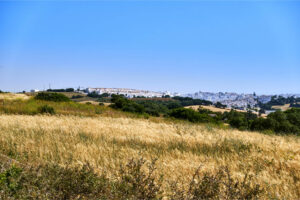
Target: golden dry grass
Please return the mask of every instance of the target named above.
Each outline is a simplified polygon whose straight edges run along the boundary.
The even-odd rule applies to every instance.
[[[1,153],[22,161],[37,164],[48,162],[54,162],[63,165],[70,164],[74,166],[88,161],[98,171],[105,170],[109,175],[118,168],[120,163],[126,163],[129,158],[142,156],[149,159],[158,158],[157,166],[159,172],[163,174],[166,180],[180,180],[187,184],[195,170],[202,164],[202,171],[214,171],[220,166],[227,165],[237,179],[245,172],[255,175],[255,182],[260,184],[266,188],[265,199],[276,197],[280,199],[300,199],[300,137],[265,135],[253,132],[242,132],[230,129],[226,130],[217,129],[206,125],[199,125],[187,123],[154,122],[142,119],[101,117],[49,116],[0,115],[0,145]],[[169,185],[166,181],[163,186],[168,190]]]
[[[213,112],[219,112],[223,113],[227,111],[228,112],[230,112],[231,109],[227,108],[221,109],[223,108],[217,108],[213,106],[207,106],[201,105],[202,108],[210,110]],[[197,109],[201,106],[197,105],[193,105],[195,106],[187,106],[184,108],[190,108],[195,110],[199,110]],[[236,111],[241,112],[245,112],[247,111],[241,110],[237,110]]]
[[[290,104],[286,104],[284,105],[272,106],[273,109],[279,109],[283,111],[285,111],[289,109],[290,109]]]
[[[207,106],[201,105],[202,108],[207,109],[213,112],[219,112],[223,113],[226,112],[230,112],[231,109],[227,108],[219,108],[212,106]],[[184,108],[190,108],[194,110],[199,110],[197,109],[201,106],[197,105],[193,105],[195,106],[187,106]],[[242,110],[234,109],[235,111],[240,112],[246,112],[248,111]],[[268,116],[265,114],[260,115],[263,117],[264,117]],[[253,113],[258,115],[258,112],[253,112]]]
[[[26,100],[30,98],[31,97],[25,94],[21,94],[7,93],[0,93],[0,100]]]
[[[81,101],[78,103],[85,104],[89,103],[95,105],[99,105],[99,102],[93,101]]]
[[[99,105],[100,102],[96,101],[81,101],[77,103],[85,104],[89,103],[95,105]],[[105,103],[104,101],[103,105],[108,106],[112,104],[110,103]]]

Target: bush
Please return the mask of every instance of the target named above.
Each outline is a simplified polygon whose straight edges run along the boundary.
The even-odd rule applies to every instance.
[[[254,120],[251,124],[250,129],[253,130],[257,130],[261,131],[268,130],[273,131],[277,133],[292,134],[300,134],[300,109],[294,108],[291,109],[284,112],[280,111],[277,111],[268,115],[266,119],[264,118],[259,118]]]
[[[96,98],[105,98],[110,96],[108,93],[98,94],[94,91],[86,95],[89,97]]]
[[[86,164],[81,167],[64,167],[54,164],[48,164],[37,167],[20,168],[13,166],[8,167],[1,164],[0,167],[0,199],[63,199],[67,200],[76,199],[157,199],[161,194],[161,184],[154,177],[154,170],[155,172],[154,162],[148,164],[144,159],[130,160],[126,166],[122,165],[115,178],[108,179],[104,173],[101,175],[96,174],[93,169],[89,164]]]
[[[142,158],[138,159],[132,159],[128,162],[126,166],[121,166],[119,173],[119,181],[115,185],[116,187],[117,199],[158,199],[162,194],[161,188],[162,180],[162,176],[158,181],[155,177],[155,169],[156,171],[155,164],[156,160],[154,160],[150,163],[148,163]],[[142,169],[145,168],[147,169]]]
[[[84,96],[80,95],[74,95],[70,98],[75,99],[82,98]]]
[[[181,106],[186,107],[184,106],[197,105],[210,105],[214,104],[210,101],[199,99],[195,99],[188,97],[182,97],[177,96],[173,97],[173,99],[178,101],[179,102]]]
[[[161,189],[163,176],[156,174],[155,161],[148,162],[142,158],[138,159],[132,159],[125,165],[121,165],[119,171],[109,178],[102,172],[100,175],[95,173],[92,167],[88,163],[80,167],[64,167],[54,164],[41,165],[37,167],[28,166],[24,167],[18,167],[8,164],[0,163],[0,199],[63,199],[67,200],[76,199],[155,199],[172,199],[176,200],[219,199],[259,199],[264,192],[260,186],[253,181],[253,177],[246,174],[242,181],[233,179],[230,171],[226,167],[222,167],[215,173],[206,173],[201,174],[199,168],[195,173],[190,182],[187,188],[183,188],[178,182],[171,182],[171,195]]]
[[[289,107],[300,108],[300,104],[298,103],[294,103],[289,105],[291,106]]]
[[[191,122],[212,122],[214,121],[213,118],[208,115],[209,114],[201,113],[197,112],[191,109],[181,108],[176,108],[178,109],[173,109],[170,114],[170,116],[176,118],[190,121]]]
[[[110,100],[115,104],[113,104],[110,106],[117,109],[121,109],[123,111],[136,113],[140,113],[141,114],[145,112],[145,110],[143,106],[138,104],[135,102],[125,98],[125,97],[118,95],[112,95],[112,99]]]
[[[108,180],[102,176],[97,176],[89,165],[85,165],[82,167],[71,168],[67,167],[64,168],[54,164],[42,165],[44,166],[26,168],[22,169],[13,166],[7,169],[2,169],[0,173],[0,199],[77,199],[79,196],[82,199],[89,199],[91,198],[96,199],[96,197],[100,198],[105,195],[105,190],[110,187]]]
[[[35,97],[36,100],[55,101],[53,102],[67,102],[71,100],[66,96],[62,94],[56,93],[40,92],[42,93],[38,93]]]
[[[231,173],[227,167],[221,167],[215,174],[207,173],[207,172],[200,176],[200,170],[198,169],[192,178],[187,189],[182,188],[178,187],[178,183],[173,183],[172,187],[173,193],[171,199],[177,200],[186,199],[184,200],[218,199],[257,199],[261,196],[264,191],[258,184],[253,183],[252,178],[254,178],[246,173],[242,181],[236,180],[233,179]]]
[[[51,92],[74,92],[74,88],[68,88],[64,89],[49,89],[46,91]]]
[[[55,114],[55,111],[53,107],[46,105],[38,107],[38,113],[43,114]]]
[[[69,92],[74,92],[74,88],[66,88],[66,90],[64,91]]]
[[[214,104],[216,108],[223,108],[223,109],[227,107],[228,106],[221,104],[223,103],[217,102],[218,103]]]
[[[224,112],[223,116],[223,120],[228,122],[232,127],[242,130],[246,130],[249,129],[252,123],[257,117],[257,115],[252,113],[251,111],[245,112],[247,113],[240,112],[234,111],[236,110],[232,110],[229,112]]]

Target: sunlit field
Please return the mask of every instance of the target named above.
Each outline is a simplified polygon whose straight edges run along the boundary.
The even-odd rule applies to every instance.
[[[62,166],[76,167],[88,163],[94,168],[97,173],[105,173],[110,176],[131,158],[138,158],[142,157],[148,160],[158,159],[156,163],[157,172],[156,176],[163,175],[164,179],[162,186],[167,193],[171,191],[170,182],[175,181],[182,183],[182,187],[187,187],[195,171],[199,168],[201,173],[214,172],[221,166],[227,166],[237,180],[242,179],[246,172],[253,176],[253,182],[262,186],[265,190],[261,198],[266,199],[274,198],[283,199],[300,199],[300,141],[298,136],[282,136],[266,135],[254,132],[243,132],[231,129],[221,129],[205,124],[193,124],[186,122],[167,122],[159,121],[155,122],[146,119],[130,118],[124,116],[119,118],[96,116],[92,117],[57,115],[52,116],[46,115],[16,115],[0,114],[0,143],[1,155],[9,157],[21,163],[29,163],[33,165],[56,163]]]
[[[7,93],[0,93],[0,102],[6,100],[26,100],[30,98],[31,97],[25,94],[21,94]]]

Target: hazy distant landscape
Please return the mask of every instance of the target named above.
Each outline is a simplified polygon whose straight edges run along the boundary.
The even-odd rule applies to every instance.
[[[58,199],[64,198],[75,199],[79,196],[88,199],[108,198],[151,199],[167,198],[172,199],[215,198],[264,199],[273,198],[298,199],[300,193],[299,189],[300,145],[299,134],[300,108],[290,108],[286,111],[277,111],[268,115],[251,111],[252,107],[245,111],[229,109],[205,100],[174,96],[125,98],[123,95],[86,93],[82,91],[60,89],[58,92],[0,93],[0,139],[2,168],[1,175],[1,198],[13,198],[26,197]],[[59,187],[54,186],[59,182]]]
[[[266,0],[253,1],[245,0],[186,1],[182,0],[118,0],[110,1],[96,0],[38,1],[24,0],[0,1],[0,200],[36,200],[265,200],[300,200],[300,11],[300,1]]]

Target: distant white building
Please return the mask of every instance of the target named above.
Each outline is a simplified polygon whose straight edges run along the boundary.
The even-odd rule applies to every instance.
[[[35,92],[39,92],[41,90],[35,89],[31,89],[30,92],[35,93]]]
[[[161,97],[165,94],[161,92],[156,92],[144,90],[131,89],[123,88],[86,88],[86,92],[88,93],[92,93],[94,92],[99,95],[104,93],[113,94],[123,95],[129,98],[132,98],[140,96],[149,97],[149,98],[154,97]]]

